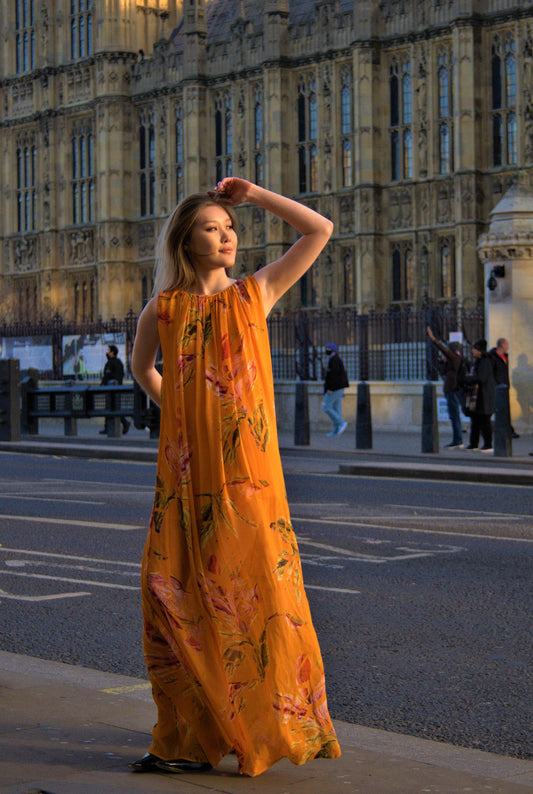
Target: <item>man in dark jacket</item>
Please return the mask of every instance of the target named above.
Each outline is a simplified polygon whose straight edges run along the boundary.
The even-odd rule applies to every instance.
[[[509,352],[509,341],[504,338],[499,338],[496,343],[496,346],[489,351],[493,368],[494,378],[496,386],[503,385],[510,387],[509,368],[508,356]],[[513,438],[519,438],[511,424],[510,429]]]
[[[100,385],[121,385],[124,377],[124,366],[122,362],[118,357],[118,348],[113,344],[108,346],[106,354],[106,362],[104,366],[103,375]],[[123,416],[120,417],[124,435],[128,432],[131,423]],[[106,434],[108,425],[107,418],[104,428],[99,434]]]
[[[345,368],[342,360],[338,354],[338,346],[333,342],[327,344],[325,350],[328,359],[325,371],[324,386],[324,397],[322,405],[322,410],[329,416],[333,423],[333,429],[326,435],[331,436],[337,436],[342,434],[346,430],[347,422],[343,421],[342,414],[342,400],[344,395],[344,391],[349,385]]]
[[[474,361],[472,374],[466,376],[466,383],[477,390],[475,404],[471,412],[471,420],[470,443],[467,448],[471,450],[477,450],[481,433],[485,445],[481,448],[481,452],[493,452],[491,416],[495,408],[495,385],[492,362],[487,352],[487,341],[483,338],[474,343],[472,350]]]
[[[441,373],[444,379],[443,390],[447,405],[448,414],[452,427],[452,440],[446,448],[463,448],[462,433],[462,427],[460,414],[461,406],[461,394],[462,386],[458,381],[458,376],[464,362],[460,351],[461,347],[458,342],[451,342],[447,345],[443,342],[436,339],[432,330],[428,325],[427,332],[429,337],[444,356],[444,361]]]

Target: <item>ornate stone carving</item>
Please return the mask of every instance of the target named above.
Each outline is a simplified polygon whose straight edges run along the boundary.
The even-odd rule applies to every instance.
[[[39,238],[35,235],[27,235],[23,237],[15,239],[13,243],[13,254],[14,270],[17,272],[26,272],[36,269],[39,246]]]
[[[93,262],[95,261],[94,235],[94,229],[81,229],[68,233],[69,253],[69,263],[74,265],[79,264]]]

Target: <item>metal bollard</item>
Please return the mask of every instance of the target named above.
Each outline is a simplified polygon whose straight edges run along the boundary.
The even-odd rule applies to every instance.
[[[307,384],[301,381],[297,381],[295,385],[295,408],[294,431],[294,442],[295,446],[302,445],[309,445],[310,443],[309,403],[308,398],[308,388]]]
[[[503,457],[512,457],[512,440],[509,399],[509,389],[507,385],[503,384],[498,384],[495,389],[495,406],[494,429],[494,456]]]
[[[370,390],[368,382],[359,382],[357,390],[356,436],[356,449],[372,449],[373,444],[372,433]]]
[[[20,373],[20,363],[18,359],[5,359],[0,361],[0,440],[5,441],[19,441],[21,437]]]
[[[423,385],[422,429],[422,440],[421,451],[424,453],[439,453],[439,434],[437,404],[436,386],[432,381]]]

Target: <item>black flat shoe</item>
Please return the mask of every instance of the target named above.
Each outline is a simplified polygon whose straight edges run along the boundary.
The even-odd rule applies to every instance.
[[[183,759],[165,760],[157,759],[155,762],[155,767],[161,771],[173,773],[196,772],[205,772],[211,770],[212,766],[207,762],[195,762]]]
[[[162,760],[148,752],[141,758],[129,764],[129,768],[135,772],[155,772],[160,771],[156,763]]]

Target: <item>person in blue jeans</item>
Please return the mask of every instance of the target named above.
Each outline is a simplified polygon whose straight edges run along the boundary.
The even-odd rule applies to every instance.
[[[331,436],[339,436],[346,430],[347,424],[342,417],[342,400],[344,396],[344,391],[349,385],[345,368],[342,360],[338,354],[338,346],[332,342],[326,345],[325,351],[328,358],[324,378],[324,396],[322,405],[322,409],[329,417],[333,423],[333,429],[326,435]]]
[[[452,430],[452,441],[445,446],[450,449],[463,448],[461,414],[461,399],[462,388],[461,379],[465,376],[461,374],[465,368],[461,353],[461,345],[457,342],[450,342],[446,344],[436,338],[431,328],[427,326],[427,331],[429,338],[443,354],[441,373],[444,380],[443,389]]]

